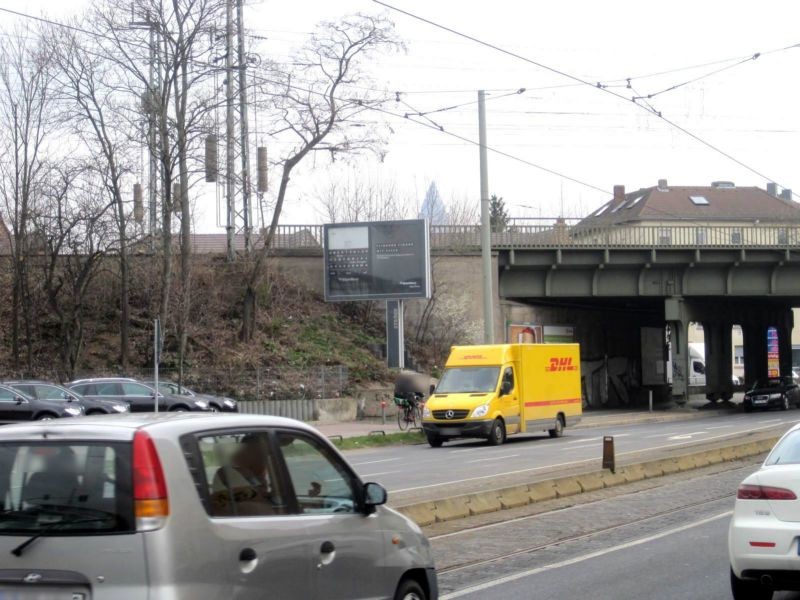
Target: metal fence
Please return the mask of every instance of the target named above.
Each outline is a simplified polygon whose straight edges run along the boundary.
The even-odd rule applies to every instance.
[[[184,386],[199,392],[232,397],[242,401],[267,402],[308,401],[340,397],[346,395],[353,382],[346,366],[323,366],[310,368],[276,367],[258,367],[242,369],[228,369],[194,365],[184,369]],[[146,381],[153,380],[153,368],[129,368],[123,372],[111,370],[104,370],[79,373],[74,379],[97,377],[129,377]],[[44,368],[35,370],[34,377],[51,381],[63,381],[63,375],[55,371]],[[180,377],[176,369],[160,368],[159,380],[177,382]],[[5,373],[8,378],[21,377],[29,374]],[[283,411],[302,411],[307,409],[283,407]],[[265,414],[284,414],[268,412]]]
[[[504,228],[491,234],[492,246],[498,249],[551,248],[690,248],[694,249],[713,248],[750,248],[795,249],[800,247],[800,225],[776,223],[745,223],[739,225],[689,224],[670,224],[586,226],[578,220],[554,219],[511,219]],[[480,246],[480,225],[433,225],[430,229],[431,247],[438,250],[477,250]],[[322,225],[281,225],[274,239],[274,247],[278,249],[313,250],[322,251]]]

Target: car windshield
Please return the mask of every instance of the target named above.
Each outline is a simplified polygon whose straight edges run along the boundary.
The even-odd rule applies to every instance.
[[[80,401],[81,397],[77,392],[69,391],[54,385],[38,384],[32,384],[29,386],[35,390],[35,394],[38,398],[50,400],[57,400],[66,401],[71,395]]]
[[[767,458],[764,465],[791,464],[796,464],[800,463],[800,430],[790,433],[777,444]]]
[[[456,368],[446,368],[436,389],[436,393],[486,393],[494,391],[497,385],[500,367],[458,367]]]
[[[0,535],[36,534],[57,535],[103,532],[123,533],[134,531],[130,443],[95,443],[7,442],[0,444]]]
[[[754,384],[752,389],[759,389],[776,387],[780,387],[782,384],[782,380],[779,378],[771,378],[764,380],[757,380]]]

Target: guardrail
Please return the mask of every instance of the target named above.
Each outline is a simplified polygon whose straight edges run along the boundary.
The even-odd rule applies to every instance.
[[[557,219],[513,219],[500,231],[491,233],[492,247],[498,249],[571,248],[678,248],[701,249],[739,248],[800,249],[800,225],[780,224],[713,225],[709,224],[671,225],[588,226]],[[431,248],[439,250],[474,250],[480,248],[480,225],[434,225],[430,227]],[[322,225],[280,225],[272,246],[277,249],[322,250]]]

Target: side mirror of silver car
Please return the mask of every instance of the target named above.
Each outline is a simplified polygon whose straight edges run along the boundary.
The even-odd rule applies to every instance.
[[[375,507],[387,503],[387,493],[384,487],[377,483],[373,482],[364,483],[363,494],[365,508],[368,514],[374,511]]]

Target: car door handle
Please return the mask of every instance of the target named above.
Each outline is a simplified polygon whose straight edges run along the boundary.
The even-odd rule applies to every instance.
[[[257,555],[254,549],[250,548],[245,548],[240,551],[239,560],[243,562],[248,562],[253,561],[257,559]]]
[[[320,553],[323,554],[330,554],[334,552],[335,551],[335,547],[333,543],[329,541],[324,541],[326,542],[323,542],[320,548]]]

